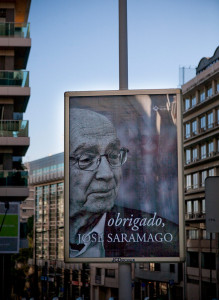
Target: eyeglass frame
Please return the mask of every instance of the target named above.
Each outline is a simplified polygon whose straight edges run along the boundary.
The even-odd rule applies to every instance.
[[[71,157],[70,155],[69,159],[72,160],[74,159],[75,161],[76,162],[72,165],[75,165],[77,163],[79,169],[83,171],[88,171],[92,172],[97,170],[99,168],[101,161],[101,157],[104,157],[105,156],[111,168],[116,168],[120,167],[125,164],[125,163],[127,160],[127,154],[129,151],[130,150],[124,147],[122,147],[119,151],[119,152],[124,151],[125,151],[126,159],[124,162],[117,166],[115,166],[111,165],[111,164],[108,157],[111,152],[103,154],[96,155],[98,156],[96,158],[97,164],[96,168],[95,168],[92,170],[81,169],[79,164],[80,158],[85,154],[82,154],[79,158]]]

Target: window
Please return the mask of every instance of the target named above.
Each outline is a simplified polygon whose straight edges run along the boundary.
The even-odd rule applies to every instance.
[[[190,267],[197,267],[195,268],[199,267],[199,253],[197,252],[188,252],[187,255],[187,265]]]
[[[211,128],[213,128],[213,112],[212,112],[208,114],[208,126],[209,130]]]
[[[186,149],[186,164],[190,163],[191,161],[191,150],[190,149]]]
[[[201,174],[201,178],[202,178],[201,182],[201,186],[204,187],[205,185],[205,180],[207,176],[207,171],[202,171]]]
[[[170,273],[175,273],[175,264],[170,264],[169,267]]]
[[[139,263],[139,269],[145,269],[143,270],[149,271],[149,263]]]
[[[96,276],[101,276],[101,268],[96,268]]]
[[[149,270],[151,271],[155,271],[155,263],[150,263],[149,266]]]
[[[188,233],[188,238],[194,240],[199,239],[199,231],[195,229],[193,230],[189,230]]]
[[[205,213],[205,199],[202,199],[202,213]]]
[[[210,168],[212,169],[209,169],[209,176],[214,176],[214,168]]]
[[[187,213],[190,214],[192,213],[192,202],[191,201],[187,201]]]
[[[191,189],[191,175],[187,175],[186,178],[186,187],[187,191],[189,189]]]
[[[202,233],[202,238],[206,240],[210,240],[210,233],[205,230],[203,230]],[[215,239],[216,235],[215,237],[215,233],[212,233],[212,239]]]
[[[213,142],[214,141],[208,143],[208,156],[212,156],[214,150],[214,146]]]
[[[201,131],[205,131],[206,129],[206,116],[202,116],[200,120],[200,123]]]
[[[212,86],[209,86],[207,90],[207,95],[208,97],[212,96]]]
[[[194,173],[193,176],[193,189],[199,188],[198,187],[198,173]]]
[[[194,213],[198,213],[199,211],[199,201],[197,200],[196,199],[193,203],[193,209]]]
[[[197,154],[197,148],[193,148],[192,153],[192,157],[193,161],[196,161],[198,157]]]
[[[202,267],[204,269],[210,269],[215,270],[216,268],[216,258],[215,253],[202,253],[201,257]]]
[[[105,277],[115,278],[115,269],[105,269]]]
[[[219,124],[219,109],[217,109],[217,124]]]
[[[206,157],[206,145],[202,145],[201,148],[201,159],[207,158]]]
[[[101,284],[101,268],[96,268],[95,283],[97,284]]]
[[[185,100],[185,110],[188,110],[190,107],[190,99],[188,98],[186,99]]]
[[[192,106],[193,108],[196,104],[196,96],[193,96],[192,99]]]
[[[197,121],[196,120],[192,122],[192,132],[195,136],[197,133]]]
[[[149,270],[152,271],[160,271],[160,263],[150,263],[149,266]]]
[[[205,99],[205,92],[203,89],[200,93],[200,102],[203,102]]]
[[[190,123],[187,123],[186,126],[186,138],[189,138],[190,136]]]
[[[217,84],[216,87],[218,93],[219,91],[219,80],[217,80]]]

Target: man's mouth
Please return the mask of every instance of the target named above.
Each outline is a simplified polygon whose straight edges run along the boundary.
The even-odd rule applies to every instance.
[[[90,195],[87,196],[93,195],[99,197],[106,197],[111,195],[111,194],[114,190],[114,188],[110,189],[104,190],[95,190],[88,194]]]

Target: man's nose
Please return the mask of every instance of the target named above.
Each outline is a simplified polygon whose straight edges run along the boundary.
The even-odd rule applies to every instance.
[[[106,157],[107,156],[101,156],[100,158],[100,162],[99,166],[96,171],[96,179],[103,179],[107,181],[113,178],[114,174],[113,173],[110,165]]]

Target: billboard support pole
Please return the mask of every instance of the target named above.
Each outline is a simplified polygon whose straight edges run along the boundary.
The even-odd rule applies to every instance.
[[[128,89],[128,54],[127,31],[127,0],[119,0],[119,89],[122,90]],[[132,298],[131,264],[123,263],[119,265],[119,300],[131,300]]]
[[[119,0],[119,88],[120,90],[127,89],[128,89],[128,52],[127,31],[127,0]]]

